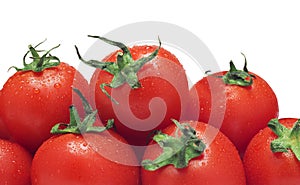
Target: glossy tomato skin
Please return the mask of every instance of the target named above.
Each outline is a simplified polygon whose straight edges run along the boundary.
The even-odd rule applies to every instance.
[[[9,139],[10,137],[7,129],[6,126],[2,120],[0,116],[0,139]],[[1,93],[0,91],[0,95],[1,97]]]
[[[20,71],[11,76],[4,85],[1,93],[0,100],[1,105],[0,110],[0,116],[8,131],[12,139],[23,145],[25,147],[33,153],[43,141],[50,137],[50,130],[53,125],[60,122],[69,122],[69,106],[72,104],[79,104],[76,102],[81,102],[77,96],[72,96],[73,92],[71,87],[73,86],[81,90],[83,93],[88,94],[87,90],[88,84],[82,75],[73,67],[65,63],[61,62],[58,66],[54,67],[48,68],[41,72],[26,71],[24,72]]]
[[[226,136],[208,124],[202,122],[190,121],[191,126],[196,130],[197,134],[206,146],[204,153],[190,161],[188,167],[181,169],[177,169],[172,165],[165,166],[155,171],[148,171],[142,168],[141,175],[143,185],[182,185],[180,184],[189,185],[218,185],[222,184],[231,185],[246,185],[246,182],[243,165],[238,153],[235,147]],[[163,150],[157,145],[149,145],[145,152],[144,159],[155,159]],[[163,133],[174,134],[176,127],[172,125],[163,130]]]
[[[116,142],[113,138],[118,138],[120,142],[127,142],[116,134],[112,137],[113,131],[109,134],[105,133],[90,134],[88,133],[84,135],[68,134],[52,137],[43,143],[36,153],[33,160],[31,176],[32,180],[32,185],[51,185],[55,184],[74,185],[139,185],[139,166],[130,166],[131,163],[137,165],[136,158],[131,148]]]
[[[6,126],[2,120],[1,115],[0,117],[0,139],[9,139],[10,136],[9,136]],[[2,93],[1,89],[0,92],[0,98],[2,94]]]
[[[7,140],[0,139],[0,184],[15,185],[31,185],[30,176],[30,170],[31,166],[32,158],[31,154],[21,146],[19,144],[11,142]]]
[[[109,119],[114,119],[117,131],[131,144],[145,146],[149,141],[150,135],[152,131],[166,127],[171,123],[171,118],[178,119],[184,116],[188,94],[188,83],[185,71],[179,61],[174,55],[163,48],[161,48],[155,58],[144,65],[137,74],[142,87],[135,89],[131,89],[127,83],[115,89],[105,88],[119,104],[114,104],[99,88],[102,83],[110,83],[113,77],[109,72],[97,69],[93,75],[90,84],[92,94],[92,98],[95,102],[100,117],[104,123]],[[136,60],[153,52],[158,47],[154,46],[134,46],[129,49],[133,59]],[[104,61],[108,61],[115,62],[117,52],[115,52],[105,58]]]
[[[278,137],[268,127],[263,129],[258,133],[254,136],[246,150],[243,160],[245,168],[247,179],[247,184],[250,185],[300,185],[300,163],[295,156],[290,150],[286,153],[273,153],[270,148],[270,142]],[[292,118],[283,118],[278,121],[290,129],[298,119]]]
[[[253,136],[261,129],[267,126],[270,119],[278,117],[278,113],[279,111],[277,98],[274,92],[267,82],[259,76],[250,72],[250,74],[254,75],[253,82],[251,86],[244,87],[235,85],[226,85],[221,78],[215,76],[222,76],[228,71],[224,71],[207,76],[200,80],[191,88],[190,92],[192,101],[190,105],[191,119],[195,119],[204,122],[208,123],[220,129],[236,146],[241,156],[243,155],[248,144]]]

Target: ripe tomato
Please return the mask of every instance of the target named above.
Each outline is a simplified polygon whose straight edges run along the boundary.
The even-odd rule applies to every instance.
[[[220,129],[236,146],[241,156],[242,156],[247,146],[251,139],[258,131],[266,126],[269,120],[278,116],[278,105],[277,98],[272,89],[266,81],[258,75],[248,71],[246,67],[246,60],[244,70],[237,70],[232,62],[230,63],[231,67],[230,71],[225,71],[212,74],[205,77],[199,81],[191,88],[190,92],[192,99],[190,110],[192,118],[200,121],[208,123]]]
[[[104,133],[97,134],[89,133],[84,135],[84,136],[76,134],[67,134],[51,137],[49,140],[45,141],[37,151],[34,157],[32,165],[32,185],[51,185],[55,184],[74,185],[122,185],[139,185],[139,166],[131,166],[118,163],[118,161],[128,161],[128,163],[137,163],[136,158],[134,153],[128,145],[120,145],[112,139],[111,133],[110,134]],[[115,133],[113,137],[118,137]],[[105,152],[105,156],[101,155]],[[110,159],[105,157],[110,156]]]
[[[59,123],[52,127],[51,133],[56,134],[61,134],[63,135],[54,136],[44,142],[39,148],[35,154],[32,164],[32,170],[31,177],[33,185],[61,184],[80,185],[98,185],[121,184],[139,185],[139,168],[136,157],[131,147],[121,136],[112,131],[106,130],[113,126],[113,121],[109,120],[106,127],[101,127],[102,123],[96,118],[97,111],[93,109],[79,89],[72,89],[78,94],[82,101],[85,117],[81,119],[75,106],[70,106],[70,124]]]
[[[192,121],[188,122],[195,131],[194,135],[202,141],[205,146],[204,151],[194,158],[187,162],[187,166],[182,168],[176,168],[172,165],[163,166],[153,171],[150,171],[143,168],[141,172],[142,184],[147,185],[177,185],[181,184],[190,185],[217,185],[221,184],[232,185],[245,185],[246,181],[242,162],[235,147],[226,136],[213,127],[203,122]],[[156,158],[162,153],[162,149],[157,145],[152,142],[147,148],[145,152],[144,159],[154,160]],[[173,136],[176,135],[176,126],[171,125],[162,131],[162,132]],[[174,152],[169,148],[178,146],[178,144],[172,146],[172,143],[162,142],[166,148],[164,150]],[[187,149],[185,155],[180,152],[174,156],[178,158],[178,156],[185,156],[193,150]],[[179,158],[178,160],[179,164],[184,160]],[[195,147],[195,142],[190,145]],[[168,156],[167,161],[171,160]],[[192,142],[196,138],[192,138]],[[164,163],[162,159],[160,163]]]
[[[22,145],[32,152],[34,152],[43,141],[50,137],[50,130],[53,125],[58,122],[66,122],[69,120],[68,111],[69,106],[73,103],[80,102],[78,98],[72,98],[72,86],[75,86],[85,92],[88,86],[87,82],[81,74],[73,67],[63,62],[49,62],[57,57],[44,55],[40,57],[35,49],[30,45],[30,51],[34,57],[34,62],[25,65],[24,69],[17,69],[18,71],[7,80],[2,89],[0,99],[1,108],[0,109],[0,115],[12,138],[14,140]],[[41,64],[39,61],[45,61]],[[38,70],[36,72],[32,70]]]
[[[0,183],[4,185],[4,184],[11,185],[31,185],[30,178],[30,172],[32,157],[25,149],[18,144],[6,140],[0,139]]]
[[[145,146],[149,141],[150,135],[154,130],[161,129],[167,126],[171,123],[171,117],[178,120],[183,116],[186,105],[185,101],[188,96],[188,83],[185,71],[176,56],[164,49],[156,46],[142,45],[137,45],[129,48],[120,43],[109,41],[104,38],[99,38],[111,44],[119,46],[122,50],[116,51],[104,58],[100,68],[95,71],[90,82],[92,100],[95,100],[95,105],[98,110],[99,116],[104,123],[109,119],[114,119],[117,132],[127,139],[130,144]],[[135,66],[141,58],[153,55],[158,51],[156,57],[146,63],[137,70],[136,73],[131,73]],[[125,77],[125,75],[128,82],[114,88],[110,88],[108,84],[115,83],[120,76]],[[112,74],[115,70],[108,70],[108,68],[114,65],[123,66],[123,63],[126,63],[125,68],[119,69],[120,73]],[[99,88],[105,83],[108,87],[104,87],[107,94],[103,93],[103,89]],[[118,104],[113,102],[107,95],[115,100]],[[109,63],[109,67],[104,67],[101,66]],[[130,71],[129,74],[122,75],[127,72]],[[93,64],[85,62],[93,66]]]
[[[247,184],[250,185],[296,185],[300,184],[300,158],[297,160],[295,153],[288,147],[285,152],[272,152],[271,147],[271,142],[280,137],[275,134],[268,126],[254,136],[248,146],[243,159],[246,174],[247,178]],[[299,156],[299,146],[300,142],[299,138],[299,123],[298,123],[295,137],[289,138],[290,130],[295,124],[298,120],[294,118],[282,118],[284,119],[279,119],[279,123],[290,129],[283,129],[282,137],[289,142],[288,139],[292,139],[294,144],[294,148],[298,147],[298,158]],[[270,122],[276,123],[278,120],[275,119]],[[284,148],[286,143],[283,143]]]

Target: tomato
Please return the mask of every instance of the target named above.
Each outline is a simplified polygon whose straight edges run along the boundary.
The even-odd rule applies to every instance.
[[[69,185],[111,185],[139,185],[139,168],[135,154],[132,149],[122,137],[114,132],[105,130],[112,127],[112,121],[109,121],[106,127],[100,127],[97,125],[103,125],[96,117],[97,111],[92,111],[91,107],[80,91],[76,91],[83,99],[84,107],[86,115],[82,120],[79,117],[77,110],[75,106],[70,107],[70,124],[58,123],[51,129],[51,133],[62,134],[52,137],[44,142],[37,151],[33,159],[31,177],[33,185],[62,184]]]
[[[258,131],[266,126],[269,120],[278,116],[278,111],[279,111],[277,98],[275,93],[266,81],[258,75],[248,71],[246,65],[246,58],[244,70],[237,70],[232,62],[230,63],[231,67],[230,71],[225,71],[214,73],[203,78],[192,87],[190,91],[191,97],[190,116],[194,119],[208,123],[220,129],[236,146],[241,156],[242,156],[247,146],[251,139]]]
[[[292,146],[287,147],[285,152],[272,152],[271,147],[271,143],[275,140],[279,138],[274,132],[271,128],[267,127],[263,129],[256,134],[251,141],[248,146],[243,159],[247,180],[247,185],[282,185],[286,184],[291,185],[296,185],[300,184],[300,163],[299,146],[300,142],[299,138],[299,122],[295,131],[296,136],[290,139],[294,140],[295,148],[298,147],[295,151],[298,150],[298,160],[296,155],[290,147]],[[283,118],[278,120],[274,119],[269,122],[274,123],[283,124],[286,128],[281,130],[288,130],[287,132],[288,134],[283,133],[281,137],[288,141],[291,129],[295,124],[298,120],[294,118]],[[284,146],[285,142],[280,146]]]
[[[236,148],[229,139],[215,128],[203,122],[189,121],[188,123],[195,131],[194,135],[202,141],[205,147],[200,154],[201,155],[196,156],[186,163],[185,167],[176,168],[175,165],[166,165],[154,170],[148,170],[143,167],[141,172],[142,184],[147,185],[162,185],[166,184],[171,185],[179,185],[183,184],[188,185],[217,185],[221,184],[232,185],[245,185],[246,182],[243,165]],[[163,152],[161,148],[152,142],[150,143],[145,152],[144,159],[154,160]],[[183,155],[181,151],[174,155],[174,158],[178,158],[178,162],[173,163],[179,165],[184,160],[177,156],[179,156],[186,156],[194,151],[190,149],[186,148],[185,155]],[[172,136],[176,135],[176,128],[174,124],[169,126],[161,132]],[[163,141],[162,145],[166,147],[164,151],[167,150],[164,155],[167,156],[167,151],[177,151],[175,150],[171,150],[172,147],[176,148],[178,144],[173,144]],[[193,147],[197,145],[197,142],[189,144]],[[171,157],[167,157],[166,161],[170,161]],[[161,157],[161,163],[161,164],[165,164]],[[195,138],[191,138],[190,142],[195,140]],[[186,122],[182,122],[181,124],[186,124]],[[186,146],[185,142],[182,146]],[[145,161],[143,161],[144,165],[145,166]]]
[[[31,185],[30,178],[30,172],[32,157],[29,152],[19,145],[19,144],[11,142],[6,140],[0,139],[0,180],[1,184],[16,185]]]
[[[114,119],[117,132],[121,134],[131,144],[145,146],[150,140],[150,135],[154,130],[161,129],[167,126],[171,123],[170,118],[179,119],[183,117],[186,106],[185,100],[188,98],[188,83],[184,68],[180,63],[176,56],[165,49],[157,46],[147,45],[136,45],[132,47],[127,47],[121,43],[113,42],[101,37],[96,37],[119,47],[123,50],[115,51],[102,60],[105,62],[98,62],[98,66],[83,60],[88,65],[99,67],[94,73],[90,82],[92,97],[98,110],[99,116],[103,122],[109,119]],[[150,56],[149,61],[145,63],[137,70],[134,65],[138,63],[144,57]],[[123,66],[123,63],[127,63],[123,69],[118,69],[120,72],[114,74],[115,67],[111,70],[107,69],[114,65]],[[122,75],[122,80],[126,77],[127,82],[119,85],[117,81]],[[127,70],[131,73],[123,75]],[[113,88],[114,84],[118,84],[119,86]],[[101,89],[102,84],[107,84]],[[132,73],[135,69],[136,73]]]
[[[73,103],[75,104],[79,99],[72,98],[72,85],[84,91],[84,89],[88,89],[88,83],[80,73],[73,67],[63,62],[49,62],[57,58],[53,56],[46,56],[46,54],[40,57],[35,49],[31,45],[29,48],[31,53],[35,57],[33,62],[25,65],[24,69],[17,69],[17,72],[10,77],[4,85],[1,93],[0,100],[1,107],[0,110],[0,116],[13,140],[14,140],[22,145],[32,152],[34,152],[43,141],[50,137],[50,130],[53,125],[58,122],[66,122],[69,120],[68,111],[69,106]],[[43,64],[39,62],[43,60]]]
[[[124,161],[125,158],[130,163],[136,163],[135,153],[128,147],[120,147],[120,145],[112,139],[110,134],[86,134],[84,135],[68,134],[51,137],[49,140],[45,141],[37,151],[34,157],[32,165],[32,185],[51,185],[55,184],[74,185],[111,185],[138,185],[139,181],[139,167],[126,165],[112,161],[112,159]],[[100,155],[103,151],[106,155],[110,155],[110,159]],[[117,137],[116,133],[113,137]]]

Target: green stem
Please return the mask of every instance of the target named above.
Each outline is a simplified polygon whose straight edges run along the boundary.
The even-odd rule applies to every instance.
[[[29,71],[40,72],[48,68],[54,67],[59,65],[60,63],[60,62],[59,58],[50,54],[51,51],[59,47],[61,45],[58,45],[54,47],[47,51],[41,50],[37,50],[35,49],[46,41],[45,39],[43,42],[41,42],[34,47],[31,45],[28,46],[29,50],[24,56],[23,59],[23,63],[24,67],[23,68],[19,68],[15,66],[10,67],[9,70],[12,68],[16,69],[18,71]],[[32,57],[29,57],[34,60],[30,63],[26,63],[26,58],[29,53],[31,53]],[[41,57],[39,54],[40,52],[44,52],[44,53]]]
[[[80,60],[84,63],[90,66],[104,70],[108,72],[113,75],[112,81],[108,84],[100,85],[101,90],[115,103],[117,103],[117,101],[111,97],[111,95],[103,88],[106,86],[110,88],[116,88],[126,83],[133,89],[141,87],[137,76],[137,72],[141,69],[144,64],[150,61],[157,56],[159,50],[161,46],[161,42],[158,37],[159,42],[159,46],[154,52],[149,55],[138,60],[134,61],[130,52],[127,46],[120,42],[113,41],[103,37],[98,36],[94,36],[88,35],[88,37],[96,38],[101,40],[109,44],[120,48],[123,52],[117,53],[117,62],[109,62],[93,60],[84,60],[80,54],[77,46],[75,46],[76,52]]]
[[[176,168],[183,168],[187,167],[190,160],[201,155],[205,149],[205,144],[197,137],[196,132],[188,123],[181,124],[175,120],[171,120],[176,124],[177,128],[176,132],[174,137],[160,132],[153,137],[153,140],[156,141],[163,150],[162,154],[154,160],[149,160],[147,159],[142,161],[142,167],[147,170],[152,171],[156,170],[164,166],[171,164]],[[178,135],[179,130],[182,134],[182,137]]]
[[[293,129],[290,129],[281,124],[280,123],[278,119],[276,118],[277,119],[273,119],[268,123],[268,127],[278,136],[278,138],[272,141],[270,146],[273,153],[274,152],[288,152],[288,150],[290,150],[295,154],[296,158],[300,161],[300,119],[295,122],[292,128]]]
[[[77,110],[74,106],[70,106],[69,111],[70,109],[70,123],[59,123],[53,126],[50,132],[53,134],[62,134],[69,133],[80,134],[90,132],[102,132],[113,127],[113,120],[108,120],[107,125],[104,127],[94,126],[94,124],[96,120],[97,110],[93,111],[91,106],[83,95],[78,89],[74,88],[73,89],[78,95],[81,98],[85,113],[86,114],[83,120],[81,121]]]
[[[255,76],[249,73],[248,69],[247,68],[247,63],[246,56],[242,53],[240,53],[244,56],[245,60],[245,63],[243,69],[244,70],[237,70],[233,62],[231,60],[230,63],[230,69],[225,75],[221,76],[220,76],[223,80],[225,84],[231,85],[246,86],[251,86],[253,82],[253,78],[255,78]]]

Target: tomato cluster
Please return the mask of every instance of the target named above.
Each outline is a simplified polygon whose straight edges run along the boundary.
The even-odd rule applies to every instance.
[[[123,185],[172,185],[183,184],[212,185],[216,184],[237,185],[259,185],[300,184],[300,121],[294,118],[278,119],[279,108],[276,95],[266,81],[255,73],[248,71],[246,58],[243,70],[238,70],[231,60],[229,70],[208,74],[190,88],[184,67],[174,54],[159,45],[136,45],[130,48],[122,43],[97,36],[89,36],[120,48],[100,61],[83,59],[77,47],[76,51],[80,60],[85,64],[96,68],[89,83],[79,71],[50,53],[55,47],[47,51],[37,49],[42,43],[30,47],[23,60],[24,68],[11,67],[18,71],[7,80],[0,92],[0,184],[21,185],[74,184],[97,185],[102,184]],[[30,63],[25,62],[28,54],[32,54]]]

